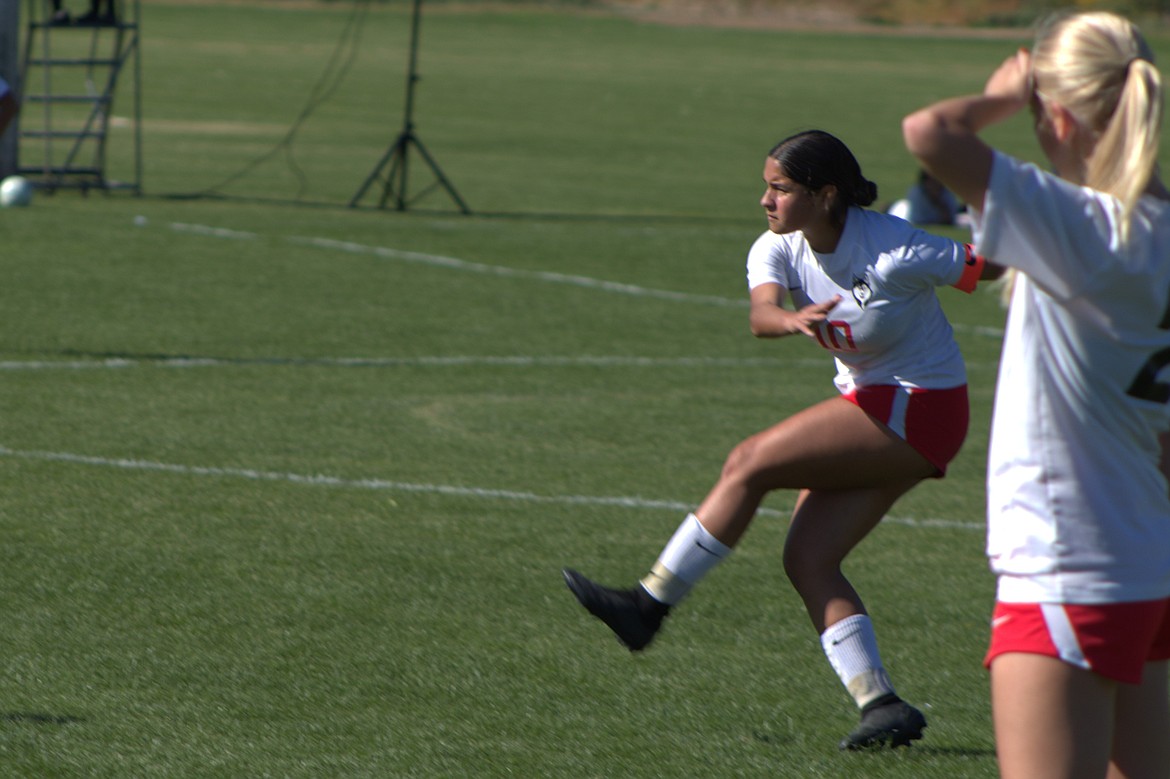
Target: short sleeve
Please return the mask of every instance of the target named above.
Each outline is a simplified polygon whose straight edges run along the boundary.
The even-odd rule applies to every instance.
[[[800,283],[791,265],[791,249],[783,236],[764,231],[755,241],[749,251],[747,261],[747,279],[749,290],[767,283],[776,283],[790,290],[800,288]]]
[[[1110,196],[1072,184],[1040,169],[997,152],[994,159],[991,178],[976,232],[976,250],[993,263],[1021,270],[1055,297],[1067,299],[1090,287],[1099,271],[1101,262],[1115,251],[1118,243],[1119,203]]]

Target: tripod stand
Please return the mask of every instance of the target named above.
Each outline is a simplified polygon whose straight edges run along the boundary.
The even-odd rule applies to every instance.
[[[412,146],[419,152],[437,179],[437,183],[418,195],[415,199],[440,184],[448,193],[464,214],[471,214],[470,209],[459,195],[415,133],[412,121],[415,85],[418,80],[417,67],[418,35],[422,0],[413,0],[412,20],[403,129],[349,203],[349,207],[355,207],[375,180],[381,175],[384,168],[389,165],[379,206],[384,208],[388,200],[393,197],[396,210],[405,211],[411,202],[407,197],[408,152]]]

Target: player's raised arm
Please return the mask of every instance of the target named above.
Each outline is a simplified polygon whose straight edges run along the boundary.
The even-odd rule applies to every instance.
[[[990,176],[993,150],[977,136],[986,127],[1011,117],[1027,106],[1030,97],[1029,54],[1022,49],[1003,62],[990,78],[982,94],[946,99],[916,111],[903,119],[903,134],[907,148],[923,167],[975,210],[981,211]]]

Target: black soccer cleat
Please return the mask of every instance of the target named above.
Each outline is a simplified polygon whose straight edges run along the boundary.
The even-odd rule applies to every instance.
[[[862,710],[861,721],[858,727],[841,741],[838,747],[842,750],[856,750],[907,747],[915,740],[921,739],[927,724],[923,714],[893,694],[888,694],[866,705]]]
[[[592,614],[604,622],[616,635],[619,641],[631,651],[640,651],[651,643],[671,607],[656,600],[640,585],[628,590],[614,590],[597,584],[576,571],[566,568],[563,573],[567,585],[579,602]]]

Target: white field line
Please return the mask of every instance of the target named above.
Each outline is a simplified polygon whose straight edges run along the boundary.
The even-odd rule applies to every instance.
[[[239,240],[251,240],[258,239],[260,234],[202,225],[174,222],[170,224],[171,229],[177,232],[185,232],[214,237]]]
[[[404,482],[374,478],[364,479],[348,479],[318,474],[312,475],[238,468],[194,466],[134,459],[98,457],[74,453],[27,450],[16,450],[0,446],[0,457],[29,460],[49,461],[126,470],[162,472],[180,475],[219,478],[235,478],[256,481],[283,482],[303,485],[474,498],[486,500],[503,500],[530,503],[616,507],[644,510],[666,510],[683,513],[693,510],[693,504],[676,501],[650,499],[632,496],[541,495],[530,492],[466,486]],[[887,517],[884,522],[914,527],[983,530],[982,523],[937,519],[918,519],[902,517]],[[763,507],[759,514],[783,517],[784,512]]]
[[[773,358],[662,357],[612,356],[460,356],[456,355],[376,358],[257,358],[129,357],[56,360],[0,361],[0,371],[122,369],[149,366],[180,368],[198,368],[233,366],[358,367],[508,367],[531,368],[588,367],[673,368],[705,367],[744,368],[786,366],[823,367],[827,373],[832,371],[832,362],[825,359],[802,358],[797,360],[780,360]]]
[[[51,370],[115,370],[148,367],[184,369],[230,367],[257,367],[424,368],[465,367],[565,368],[579,367],[668,369],[673,368],[761,368],[792,367],[824,369],[826,378],[832,375],[833,363],[825,358],[779,359],[775,358],[661,357],[616,356],[493,356],[456,355],[371,358],[324,357],[320,358],[279,358],[126,357],[61,360],[0,360],[0,372]],[[969,370],[995,369],[995,363],[968,363]]]
[[[284,236],[285,240],[291,243],[353,254],[373,255],[381,258],[469,272],[515,278],[523,278],[595,289],[634,296],[728,307],[748,307],[747,298],[729,298],[657,289],[569,274],[527,270],[475,262],[450,257],[362,244],[320,237]],[[219,238],[238,240],[251,240],[261,237],[255,233],[203,225],[176,222],[169,224],[172,230]],[[955,331],[996,338],[1002,337],[1003,329],[953,324]]]
[[[59,462],[127,470],[163,472],[179,475],[293,483],[307,485],[538,503],[605,506],[649,510],[692,511],[692,503],[621,496],[541,495],[529,492],[465,486],[403,482],[381,479],[347,479],[331,476],[176,464],[134,459],[98,457],[74,453],[11,449],[0,445],[0,457]],[[633,366],[637,367],[708,366],[765,366],[777,363],[773,359],[594,357],[465,357],[280,359],[228,360],[209,358],[116,358],[62,361],[0,361],[0,370],[126,368],[149,364],[186,368],[249,364],[276,364],[358,366],[455,366],[478,365],[545,366]],[[529,278],[631,295],[724,306],[746,307],[746,301],[654,289],[565,274],[522,270],[444,257],[320,238],[287,237],[287,241],[323,248],[499,276]],[[202,225],[171,223],[172,230],[232,240],[255,240],[259,234]],[[951,520],[890,517],[885,522],[915,527],[982,530],[982,523]],[[990,328],[957,328],[997,338],[1003,332]],[[783,512],[763,507],[760,514],[780,516]],[[799,362],[820,365],[825,361],[808,359]]]
[[[533,271],[467,261],[455,258],[405,251],[322,238],[298,237],[287,237],[289,242],[357,254],[371,254],[382,258],[505,277],[533,279],[642,297],[720,306],[746,307],[748,301],[657,289],[575,275],[544,271]]]

